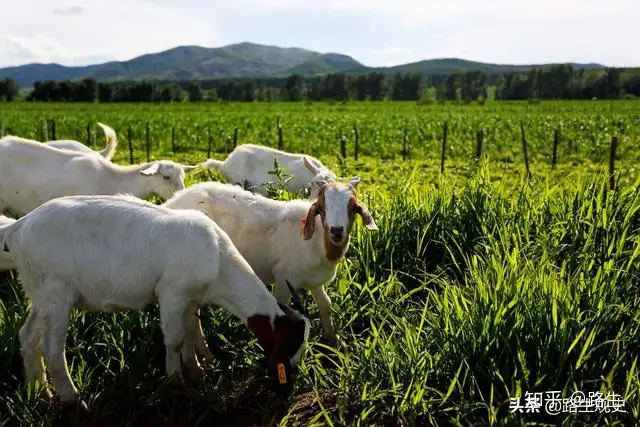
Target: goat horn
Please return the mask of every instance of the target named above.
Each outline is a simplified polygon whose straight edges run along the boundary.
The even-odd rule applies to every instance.
[[[294,289],[293,287],[288,280],[285,280],[286,283],[292,296],[293,302],[291,306],[298,311],[303,315],[306,315],[306,310],[304,306],[303,300],[298,290]]]

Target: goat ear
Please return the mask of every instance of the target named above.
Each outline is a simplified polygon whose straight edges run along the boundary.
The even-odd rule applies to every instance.
[[[318,213],[318,205],[316,200],[311,206],[307,214],[304,226],[303,232],[303,236],[304,240],[309,240],[313,235],[315,231],[315,217]]]
[[[359,176],[354,176],[348,180],[348,182],[351,186],[355,188],[360,183],[361,179]]]
[[[369,210],[361,201],[356,201],[355,212],[359,214],[362,219],[364,224],[368,230],[379,230]]]
[[[305,155],[303,158],[303,161],[305,166],[312,174],[317,175],[319,171],[318,170],[308,159]]]
[[[188,174],[193,172],[200,167],[198,166],[200,165],[182,165],[183,171],[184,169],[185,174]]]
[[[158,173],[159,169],[159,165],[157,163],[153,163],[146,167],[146,168],[139,171],[140,174],[143,175],[147,176],[151,176]]]

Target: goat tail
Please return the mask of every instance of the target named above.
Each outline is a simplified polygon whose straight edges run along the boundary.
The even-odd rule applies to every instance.
[[[100,153],[105,159],[110,160],[113,156],[115,152],[118,142],[117,136],[115,131],[110,127],[102,123],[98,122],[97,124],[103,129],[105,136],[107,140],[107,145]]]
[[[212,169],[221,170],[222,165],[223,167],[224,162],[219,160],[213,159],[209,159],[202,164],[206,169]]]

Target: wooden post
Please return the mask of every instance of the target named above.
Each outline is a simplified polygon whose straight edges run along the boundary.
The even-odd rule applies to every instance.
[[[443,129],[442,146],[441,159],[441,163],[440,172],[444,174],[445,160],[446,146],[448,127],[448,123],[446,120],[444,123]]]
[[[354,139],[354,158],[357,162],[358,159],[359,149],[359,135],[358,130],[356,124],[353,125]]]
[[[93,142],[91,138],[91,125],[89,122],[86,127],[87,141],[87,145],[91,146],[93,149]]]
[[[408,138],[407,130],[406,127],[403,130],[403,134],[402,151],[402,155],[403,161],[405,161],[407,156]]]
[[[0,138],[4,137],[5,131],[5,124],[3,121],[0,128]]]
[[[557,128],[554,133],[553,153],[552,156],[552,168],[555,169],[557,162],[557,150],[559,142],[559,131]]]
[[[146,152],[147,162],[150,162],[150,152],[151,148],[150,131],[150,124],[147,120],[146,129]]]
[[[609,165],[609,184],[610,190],[614,190],[615,186],[615,160],[618,143],[618,136],[613,136],[611,140],[610,148]]]
[[[238,127],[234,128],[233,145],[233,149],[235,149],[237,145],[238,131]]]
[[[476,148],[475,159],[479,161],[483,153],[484,149],[484,147],[483,130],[481,129],[477,134],[477,141]]]
[[[344,133],[341,133],[340,140],[340,151],[342,159],[345,159],[346,157],[346,139]]]
[[[524,127],[524,122],[522,121],[521,120],[520,125],[522,138],[522,142],[524,157],[526,172],[528,180],[531,176],[529,165],[528,153],[526,139]]]
[[[172,152],[175,153],[176,151],[175,131],[175,126],[173,126],[171,132],[171,136]]]
[[[56,140],[56,126],[55,119],[51,119],[51,140]]]
[[[130,159],[130,164],[134,164],[133,146],[132,143],[132,131],[131,126],[129,126],[127,132],[129,149]]]
[[[283,130],[280,122],[280,118],[278,116],[277,121],[278,141],[278,149],[283,150]]]
[[[208,144],[207,157],[208,159],[211,158],[212,147],[213,143],[213,138],[211,134],[210,127],[208,130]]]

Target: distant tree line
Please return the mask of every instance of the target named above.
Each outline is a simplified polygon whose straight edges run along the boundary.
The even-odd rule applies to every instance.
[[[10,102],[16,99],[19,95],[19,87],[16,82],[14,78],[8,77],[0,80],[0,101],[5,101]]]
[[[296,73],[286,78],[205,80],[199,81],[136,81],[98,82],[92,77],[74,81],[37,81],[26,99],[30,101],[49,102],[198,102],[233,101],[248,102],[287,101],[291,102],[332,100],[337,101],[360,100],[419,100],[424,99],[464,101],[482,100],[489,97],[489,87],[494,86],[496,100],[553,99],[590,99],[594,97],[606,99],[640,96],[640,70],[600,69],[575,69],[568,65],[532,69],[525,72],[516,72],[500,75],[491,75],[478,71],[426,77],[414,72],[386,75],[380,72],[357,75],[336,73],[308,78]],[[16,98],[18,91],[14,80],[10,79],[0,80],[0,99],[10,101]]]

